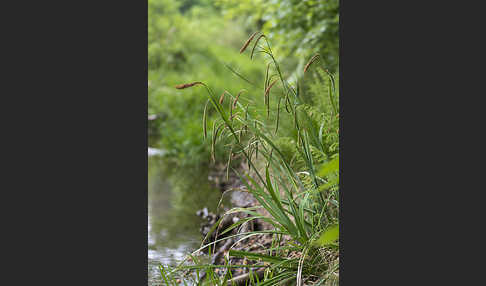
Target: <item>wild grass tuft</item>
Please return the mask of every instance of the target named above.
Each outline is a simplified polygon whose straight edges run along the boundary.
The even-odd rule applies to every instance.
[[[203,249],[214,248],[217,243],[234,237],[241,241],[247,238],[268,235],[272,238],[270,249],[262,249],[258,252],[245,251],[233,249],[236,243],[229,248],[228,257],[242,257],[257,264],[249,266],[233,265],[227,260],[221,267],[227,272],[222,276],[212,271],[216,266],[202,262],[189,266],[182,264],[170,271],[161,269],[165,281],[169,286],[175,274],[188,269],[203,269],[207,272],[203,281],[198,277],[193,281],[198,285],[274,285],[285,282],[295,285],[338,285],[339,281],[339,153],[338,130],[339,120],[337,79],[325,69],[314,74],[314,82],[309,90],[310,96],[304,95],[297,82],[293,85],[286,80],[265,36],[261,34],[254,43],[251,59],[260,39],[265,38],[267,46],[260,46],[259,50],[268,61],[263,86],[263,103],[254,99],[262,97],[247,91],[242,95],[243,89],[235,96],[228,92],[230,99],[228,107],[224,107],[222,97],[218,100],[211,88],[203,82],[178,85],[184,88],[198,84],[204,86],[209,98],[204,113],[205,115],[210,101],[220,118],[213,123],[211,146],[213,161],[215,147],[219,141],[224,141],[229,150],[225,176],[229,176],[231,159],[236,153],[247,161],[248,170],[234,170],[244,185],[242,189],[252,194],[259,204],[255,207],[231,209],[223,214],[207,235],[217,231],[216,240],[208,243],[206,238],[202,247],[192,253],[191,257]],[[253,220],[263,220],[270,229],[233,234],[221,237],[221,232],[228,234],[230,230],[240,229],[242,225]],[[249,217],[234,224],[225,230],[219,231],[220,224],[225,216],[237,212],[247,213]],[[253,274],[238,278],[232,277],[231,270],[236,267],[248,267]],[[272,87],[283,95],[270,103],[269,94]],[[314,55],[303,69],[308,74],[310,65],[318,61],[319,55]],[[245,50],[257,33],[254,33],[245,43],[240,52]],[[270,64],[275,68],[275,75],[269,76]]]

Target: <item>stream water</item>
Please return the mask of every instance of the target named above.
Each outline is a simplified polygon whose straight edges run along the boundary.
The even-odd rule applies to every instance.
[[[159,269],[159,265],[174,265],[182,259],[188,253],[198,248],[201,242],[202,237],[199,230],[202,219],[195,214],[197,210],[207,207],[210,211],[214,211],[220,198],[221,193],[213,188],[208,181],[208,170],[202,169],[188,169],[180,170],[166,162],[163,158],[155,155],[148,158],[148,282],[148,286],[162,285]]]

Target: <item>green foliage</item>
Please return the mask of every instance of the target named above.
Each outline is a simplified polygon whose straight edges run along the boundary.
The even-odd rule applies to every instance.
[[[247,28],[261,30],[268,35],[272,42],[276,44],[275,51],[283,59],[293,55],[300,59],[298,69],[302,68],[305,63],[303,60],[316,53],[320,53],[323,57],[324,65],[336,73],[339,61],[339,0],[322,0],[318,1],[312,0],[303,1],[297,0],[273,0],[269,1],[257,0],[242,1],[238,0],[217,0],[217,4],[222,7],[223,11],[228,18],[243,20]]]
[[[184,3],[166,0],[149,0],[149,23],[148,32],[149,36],[148,109],[148,114],[157,114],[162,118],[153,129],[159,130],[161,139],[157,146],[168,151],[166,155],[183,165],[197,165],[208,163],[210,159],[210,148],[203,141],[201,120],[207,97],[199,91],[193,90],[182,92],[174,89],[175,84],[194,79],[203,79],[212,85],[222,87],[229,82],[234,83],[226,89],[232,93],[237,93],[243,86],[242,80],[230,72],[225,65],[236,68],[247,76],[249,80],[257,82],[262,76],[260,67],[254,64],[248,59],[240,56],[238,50],[247,35],[237,23],[227,22],[217,15],[210,6],[193,6],[182,15],[179,11]],[[210,110],[208,116],[208,127],[213,125],[215,112]],[[215,156],[221,161],[224,157],[218,144]],[[218,94],[224,93],[223,87],[215,90]]]
[[[326,246],[331,244],[336,241],[339,237],[339,225],[335,225],[330,227],[326,230],[324,232],[318,240],[316,241],[318,245],[322,246]]]
[[[337,157],[326,164],[325,163],[319,172],[319,176],[324,178],[325,177],[334,172],[338,172],[339,170],[339,157]]]
[[[268,233],[278,236],[285,235],[291,238],[292,249],[297,249],[300,254],[298,258],[288,257],[288,247],[277,245],[274,254],[267,255],[238,251],[230,251],[230,255],[265,261],[270,265],[263,280],[254,285],[271,285],[276,277],[286,278],[296,277],[297,285],[301,285],[303,277],[318,277],[322,282],[329,281],[328,277],[338,269],[333,265],[340,244],[332,244],[332,248],[327,249],[329,243],[335,241],[336,233],[335,225],[338,224],[339,202],[338,184],[339,180],[338,137],[331,136],[323,131],[323,125],[331,129],[337,128],[338,120],[338,97],[335,87],[335,79],[331,73],[325,73],[327,81],[316,80],[316,84],[328,85],[325,94],[316,94],[312,92],[323,92],[323,89],[310,89],[309,103],[304,102],[304,96],[285,79],[267,41],[266,46],[257,50],[268,56],[270,69],[266,74],[274,74],[279,80],[279,85],[270,91],[269,77],[265,76],[262,91],[264,96],[257,101],[236,102],[236,97],[229,93],[233,103],[227,106],[220,103],[214,91],[206,83],[199,83],[200,87],[192,87],[196,90],[206,89],[213,109],[221,117],[214,124],[216,130],[227,130],[227,151],[242,156],[248,163],[251,172],[238,174],[247,189],[270,216],[264,218],[251,208],[235,208],[225,213],[244,212],[255,218],[263,219],[274,227],[272,231],[254,231],[242,234],[250,236]],[[280,131],[287,134],[296,134],[295,139],[281,136],[277,129],[275,115],[292,130]],[[308,104],[319,97],[329,102],[315,106]],[[219,241],[233,237],[234,235],[214,241],[193,252],[212,246]],[[212,277],[211,284],[220,285],[223,277]],[[213,147],[215,140],[224,135],[216,132],[213,138]],[[275,103],[277,98],[285,103],[285,107]],[[329,258],[322,254],[327,251],[333,253]],[[238,98],[244,101],[246,94]],[[217,228],[218,222],[208,235]],[[172,271],[185,268],[181,266]]]
[[[273,226],[272,230],[238,234],[247,237],[270,233],[274,238],[291,237],[285,245],[272,244],[272,252],[261,254],[231,250],[228,254],[266,263],[266,269],[262,280],[256,275],[251,277],[252,285],[274,285],[278,282],[294,282],[300,286],[305,278],[308,284],[337,285],[338,281],[335,274],[338,269],[339,242],[335,242],[339,213],[339,109],[338,42],[338,0],[310,1],[281,0],[275,1],[249,0],[245,1],[219,0],[217,4],[231,21],[225,21],[209,1],[199,0],[149,0],[149,114],[158,114],[161,118],[159,147],[165,149],[171,158],[183,165],[208,164],[212,153],[216,162],[227,162],[229,172],[232,161],[243,160],[248,164],[248,172],[238,174],[247,190],[253,195],[270,216],[264,217],[253,208],[233,208],[226,213],[244,212],[251,216],[235,224],[232,228],[239,227],[243,222],[259,218]],[[215,243],[237,235],[230,235],[200,247],[189,256],[193,262],[190,266],[184,262],[174,269],[161,268],[161,275],[167,285],[178,285],[177,277],[186,270],[196,271],[196,275],[184,276],[196,285],[226,285],[232,274],[217,276],[213,266],[193,255],[205,248],[214,248]],[[262,30],[266,36],[256,36],[242,55],[238,51],[251,33],[256,30]],[[303,66],[316,51],[322,56],[303,73]],[[184,90],[174,89],[175,84],[202,82]],[[199,280],[199,271],[206,271],[205,281]],[[249,265],[232,265],[225,263],[226,269]],[[290,251],[297,252],[298,256],[289,256]],[[291,76],[284,75],[283,70],[291,72]],[[269,42],[277,44],[271,48]]]
[[[277,43],[274,49],[283,61],[283,66],[288,70],[301,70],[306,59],[317,50],[321,53],[323,66],[332,69],[337,66],[338,36],[337,32],[338,14],[338,4],[337,0],[317,1],[265,1],[257,0],[241,1],[223,0],[219,1],[193,0],[178,1],[168,0],[149,0],[148,38],[149,94],[149,114],[158,114],[163,119],[151,124],[150,134],[161,133],[160,140],[157,145],[167,150],[170,157],[184,165],[195,165],[208,163],[211,149],[203,140],[200,131],[202,127],[200,121],[202,117],[206,98],[200,92],[191,90],[183,93],[172,88],[175,84],[202,79],[215,88],[214,92],[219,95],[224,91],[223,87],[232,94],[236,95],[243,87],[250,91],[246,102],[256,101],[261,98],[254,91],[253,85],[249,88],[243,77],[257,86],[261,86],[265,69],[259,60],[252,61],[247,57],[243,57],[237,52],[250,33],[248,29],[262,29],[273,42]],[[314,83],[314,77],[310,86],[313,94],[321,95],[322,84]],[[208,113],[207,125],[210,133],[215,119],[214,109]],[[331,133],[335,131],[325,128],[323,138],[326,144],[334,140]],[[227,158],[218,144],[215,151],[215,158],[223,161]],[[290,130],[288,122],[281,121],[279,130]],[[266,120],[262,109],[256,119]],[[314,105],[322,100],[317,99],[305,104]],[[218,9],[222,10],[228,17],[220,17]],[[277,101],[273,101],[269,105],[275,109]],[[285,135],[295,139],[297,134],[289,134]],[[303,90],[303,101],[306,96],[307,90]],[[272,89],[283,91],[282,87],[276,87]],[[237,75],[229,70],[236,69]]]

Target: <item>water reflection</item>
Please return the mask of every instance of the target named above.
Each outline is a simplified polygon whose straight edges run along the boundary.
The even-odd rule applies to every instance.
[[[149,285],[161,285],[158,265],[174,265],[184,257],[187,253],[196,249],[201,244],[201,235],[199,231],[201,220],[196,214],[197,210],[207,206],[213,212],[220,197],[220,192],[212,188],[208,181],[208,171],[200,169],[189,169],[179,170],[175,168],[158,156],[149,158],[148,175],[148,251],[149,273]]]

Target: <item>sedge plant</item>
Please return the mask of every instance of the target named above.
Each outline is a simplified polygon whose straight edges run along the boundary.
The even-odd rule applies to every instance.
[[[202,121],[204,137],[208,140],[212,151],[218,142],[224,142],[228,151],[227,172],[235,171],[244,185],[244,191],[250,192],[260,205],[247,208],[235,208],[228,210],[213,227],[208,235],[215,231],[219,231],[218,226],[224,216],[238,212],[245,212],[249,217],[234,224],[220,234],[226,233],[252,220],[262,220],[270,226],[269,230],[251,231],[227,236],[203,245],[189,256],[195,265],[184,265],[185,260],[177,267],[170,269],[160,268],[166,285],[176,285],[175,275],[184,270],[205,270],[205,280],[199,279],[199,273],[191,278],[194,285],[236,285],[230,270],[237,267],[251,267],[247,265],[212,265],[199,261],[194,255],[204,248],[214,248],[219,241],[235,238],[237,242],[252,236],[272,235],[272,247],[262,252],[246,252],[230,248],[228,255],[245,258],[257,262],[252,267],[259,270],[261,275],[249,274],[246,285],[339,285],[339,255],[339,108],[338,79],[319,64],[320,55],[316,55],[310,59],[304,69],[304,76],[308,75],[314,66],[314,87],[309,90],[315,94],[310,99],[304,95],[298,81],[291,83],[286,79],[273,53],[266,35],[254,32],[242,47],[239,52],[243,54],[252,43],[250,58],[255,58],[259,53],[268,60],[260,96],[248,94],[248,90],[242,90],[236,95],[226,92],[218,97],[208,85],[201,81],[177,85],[176,89],[184,89],[202,85],[208,96]],[[248,169],[231,169],[231,160],[236,156],[247,162]],[[207,126],[207,114],[211,108],[218,113],[219,119],[211,126]],[[219,276],[212,270],[218,267],[227,269],[225,275]],[[245,82],[246,77],[239,73],[234,73]],[[223,104],[225,98],[229,98],[229,104]]]

